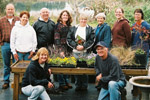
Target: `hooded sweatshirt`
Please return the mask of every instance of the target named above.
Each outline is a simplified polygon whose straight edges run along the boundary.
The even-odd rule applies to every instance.
[[[129,23],[130,22],[126,19],[121,19],[120,21],[116,21],[112,29],[112,45],[115,46],[121,46],[126,47],[130,46],[131,42],[131,33]]]
[[[28,52],[32,51],[35,52],[37,44],[37,40],[35,31],[32,26],[29,25],[29,22],[24,26],[20,24],[20,21],[17,21],[11,32],[10,44],[11,52],[14,54],[18,53],[15,51],[24,52]]]

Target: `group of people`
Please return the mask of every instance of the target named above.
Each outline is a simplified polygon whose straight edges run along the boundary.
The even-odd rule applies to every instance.
[[[142,9],[135,9],[134,15],[136,23],[130,28],[129,22],[124,16],[124,10],[121,8],[117,8],[115,11],[115,15],[117,19],[112,29],[105,21],[107,16],[103,13],[97,14],[95,18],[97,19],[98,24],[95,29],[87,24],[88,18],[85,14],[80,14],[79,19],[79,24],[71,27],[72,19],[71,14],[67,10],[63,10],[60,14],[57,21],[56,25],[49,17],[50,11],[46,8],[42,8],[40,11],[40,16],[36,22],[35,22],[32,27],[29,23],[30,14],[26,11],[22,11],[18,17],[14,15],[15,9],[13,4],[6,4],[6,15],[0,19],[0,38],[1,52],[3,60],[4,70],[4,83],[2,87],[3,89],[7,89],[9,87],[10,67],[10,60],[12,56],[15,61],[22,60],[32,60],[28,67],[24,75],[22,82],[22,92],[28,96],[28,100],[35,100],[39,97],[43,100],[50,100],[50,98],[46,92],[45,88],[52,88],[53,86],[50,79],[51,70],[47,64],[47,62],[50,58],[49,55],[54,53],[50,51],[55,48],[55,52],[58,53],[62,57],[73,55],[77,59],[81,57],[85,57],[92,52],[97,54],[95,61],[96,81],[100,82],[102,88],[98,100],[110,99],[111,100],[121,100],[119,90],[124,87],[126,83],[124,74],[123,74],[118,61],[117,58],[110,54],[109,50],[112,46],[116,46],[129,47],[132,45],[138,45],[143,44],[143,47],[147,54],[147,59],[149,52],[149,45],[148,36],[143,39],[141,37],[145,36],[147,31],[142,31],[136,27],[139,27],[146,30],[150,30],[150,26],[144,19],[144,15]],[[75,75],[75,91],[86,91],[88,87],[88,75]],[[59,88],[66,90],[72,88],[67,75],[57,75],[58,80],[59,84]]]

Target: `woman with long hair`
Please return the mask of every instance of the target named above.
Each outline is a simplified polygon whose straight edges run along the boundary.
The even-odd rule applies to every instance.
[[[62,57],[69,56],[71,52],[71,48],[67,45],[66,41],[68,32],[71,26],[72,20],[72,18],[70,14],[67,10],[65,10],[61,12],[59,17],[57,21],[56,28],[55,26],[54,40],[56,56],[58,53],[60,57]],[[66,89],[72,88],[68,79],[68,75],[64,75],[60,74],[62,75],[57,75],[58,80],[59,84],[59,88],[63,90],[68,90]]]
[[[43,100],[50,100],[50,98],[48,94],[47,93],[45,88],[51,88],[53,87],[53,83],[52,85],[50,77],[51,71],[51,70],[48,65],[47,62],[48,62],[50,58],[49,59],[49,54],[48,50],[44,47],[43,47],[39,49],[36,54],[32,59],[32,60],[29,65],[26,71],[22,80],[22,87],[21,89],[24,94],[28,96],[28,100],[37,100],[37,98],[41,98]]]

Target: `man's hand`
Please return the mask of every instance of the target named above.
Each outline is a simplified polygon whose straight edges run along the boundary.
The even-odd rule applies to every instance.
[[[48,82],[48,88],[52,88],[53,86],[54,85],[50,82]]]
[[[16,61],[20,60],[19,59],[19,57],[17,53],[13,55]]]
[[[99,82],[102,77],[102,74],[100,74],[96,77],[96,81]]]
[[[81,51],[85,48],[83,46],[79,45],[75,48],[79,51]]]
[[[51,69],[49,67],[48,71],[51,76]]]

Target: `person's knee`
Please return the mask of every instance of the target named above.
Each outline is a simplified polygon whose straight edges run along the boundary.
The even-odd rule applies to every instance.
[[[39,85],[34,88],[34,89],[39,92],[43,92],[45,90],[44,86]]]
[[[108,88],[111,89],[118,88],[117,82],[113,81],[110,81],[108,84]]]

